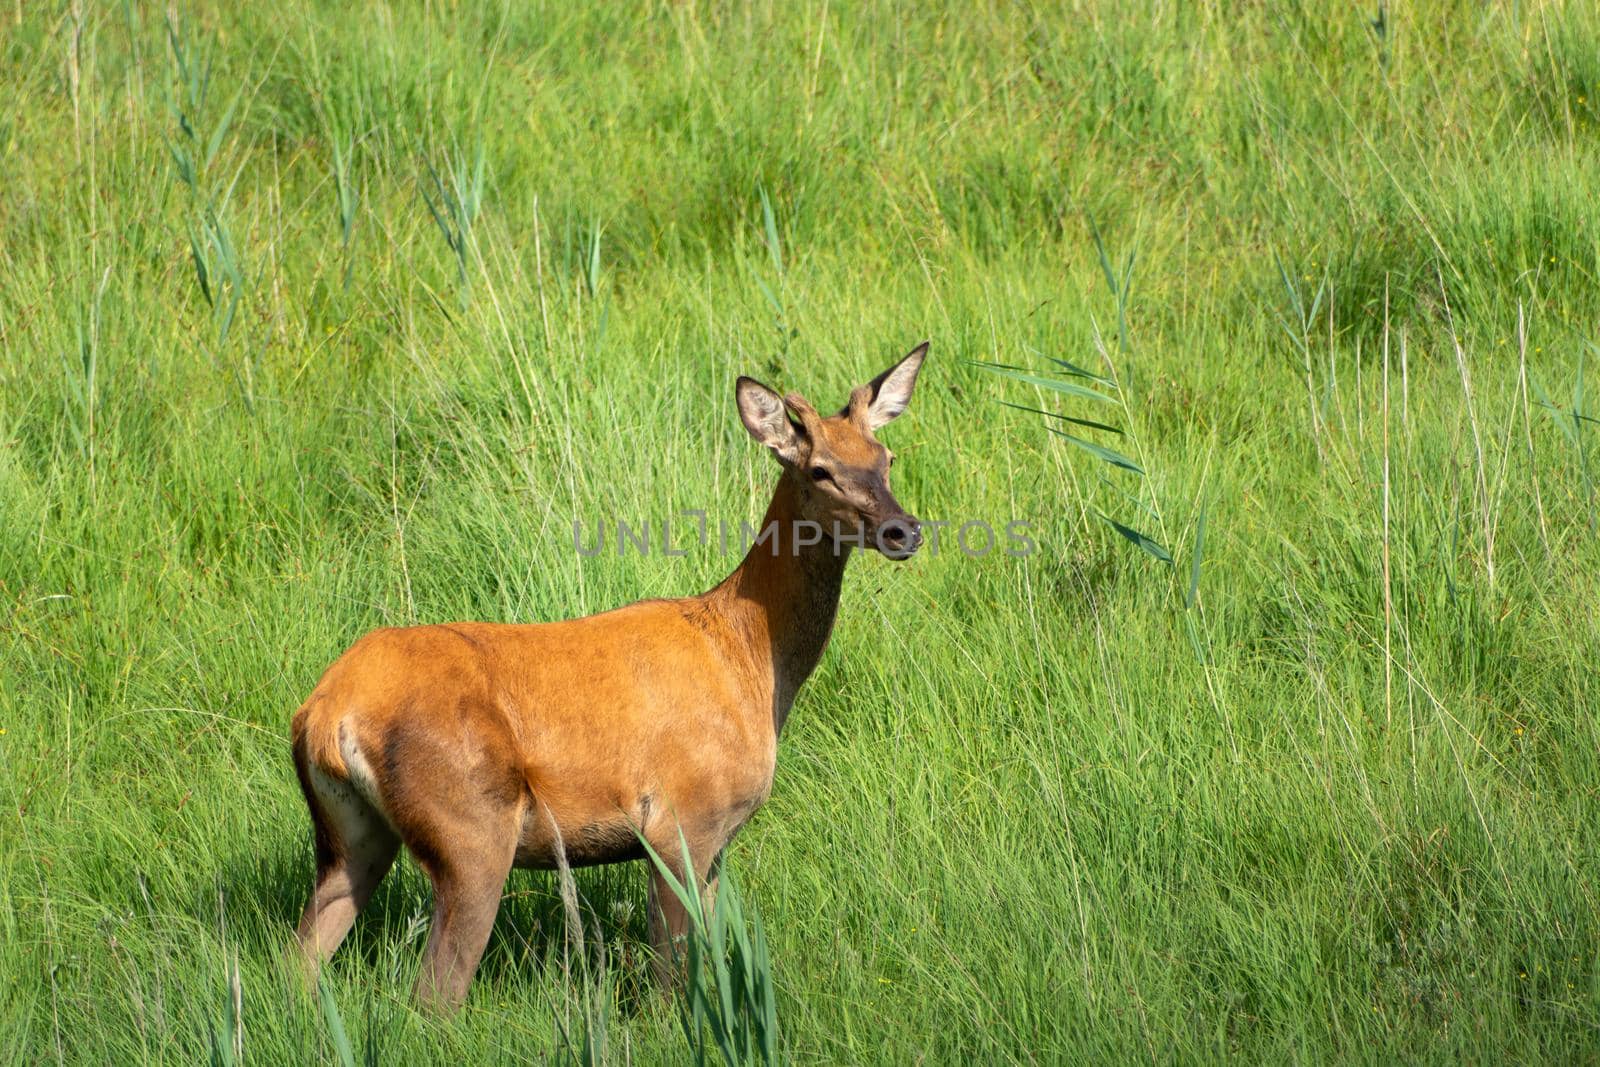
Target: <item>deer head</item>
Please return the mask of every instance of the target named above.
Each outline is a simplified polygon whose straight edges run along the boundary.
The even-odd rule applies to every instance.
[[[873,380],[852,390],[848,404],[835,415],[823,417],[798,392],[784,396],[748,377],[738,378],[735,396],[742,421],[753,438],[772,451],[795,487],[800,520],[816,523],[837,548],[841,540],[874,548],[889,558],[904,559],[916,552],[922,541],[919,520],[904,510],[889,489],[889,472],[895,456],[875,438],[876,431],[901,414],[910,402],[916,379],[929,347],[925,341]]]

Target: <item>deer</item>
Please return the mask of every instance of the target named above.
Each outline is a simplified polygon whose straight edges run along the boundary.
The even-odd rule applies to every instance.
[[[735,382],[735,405],[746,430],[781,467],[759,534],[728,578],[701,595],[639,602],[567,621],[522,623],[463,622],[374,629],[361,637],[328,668],[290,722],[292,757],[313,828],[315,884],[295,934],[302,960],[312,975],[336,950],[405,845],[431,884],[434,910],[414,994],[421,1005],[450,1013],[461,1005],[487,945],[511,869],[561,870],[659,857],[647,890],[647,923],[657,977],[672,984],[672,951],[688,933],[689,915],[666,875],[713,900],[721,852],[771,794],[780,733],[802,686],[818,664],[832,634],[846,565],[854,548],[872,549],[889,559],[908,559],[922,544],[921,523],[898,503],[888,485],[893,456],[875,434],[907,408],[929,344],[925,341],[869,382],[853,389],[844,408],[825,418],[797,392],[783,396],[748,376]]]

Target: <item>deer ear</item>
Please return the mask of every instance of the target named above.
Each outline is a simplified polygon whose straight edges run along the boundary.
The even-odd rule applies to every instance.
[[[900,415],[909,404],[920,368],[929,348],[929,342],[925,341],[912,350],[896,364],[868,383],[870,397],[865,410],[867,426],[874,431]]]
[[[769,448],[783,461],[792,464],[798,462],[803,440],[801,432],[790,420],[783,399],[773,390],[753,379],[741,376],[736,381],[736,400],[741,419],[750,435],[759,443]]]

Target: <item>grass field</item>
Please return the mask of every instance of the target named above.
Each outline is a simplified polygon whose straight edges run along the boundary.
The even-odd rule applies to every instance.
[[[784,1046],[797,1063],[1600,1061],[1600,446],[1600,14],[1590,3],[1236,4],[622,4],[101,4],[71,0],[0,11],[0,18],[0,988],[0,1062],[149,1063],[334,1061],[330,1016],[285,955],[311,876],[310,832],[287,753],[287,720],[329,661],[368,627],[456,619],[555,619],[709,587],[737,562],[715,551],[580,558],[572,521],[759,518],[776,470],[738,424],[731,384],[743,372],[830,405],[926,336],[934,348],[909,414],[889,429],[898,498],[923,518],[1032,522],[1039,552],[852,562],[833,644],[784,730],[775,791],[726,860],[769,935]],[[353,1048],[387,1063],[561,1061],[589,1026],[611,1063],[681,1061],[677,1016],[646,982],[643,872],[635,865],[577,874],[596,967],[571,967],[553,878],[515,873],[467,1010],[439,1021],[409,1002],[430,896],[409,859],[391,877],[328,973]],[[982,371],[992,361],[1101,391],[1109,405]],[[1048,432],[1047,423],[1130,458],[1140,476]],[[1115,425],[1120,434],[1047,419],[1007,403]],[[1102,515],[1159,545],[1141,552]]]

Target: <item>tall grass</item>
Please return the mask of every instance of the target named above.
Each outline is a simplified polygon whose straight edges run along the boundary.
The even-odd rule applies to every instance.
[[[289,934],[310,883],[310,836],[287,756],[286,721],[327,663],[368,627],[457,618],[552,619],[709,587],[734,564],[708,547],[680,557],[574,553],[572,520],[757,519],[775,472],[739,427],[729,387],[744,372],[833,404],[924,336],[934,347],[910,412],[888,429],[897,497],[925,519],[1029,521],[1038,551],[852,561],[833,644],[785,727],[774,794],[723,859],[761,919],[784,1052],[800,1062],[1457,1061],[1592,1060],[1600,989],[1597,471],[1599,16],[1591,4],[1193,5],[689,5],[199,3],[176,13],[135,2],[23,6],[0,13],[5,195],[0,198],[0,1062],[678,1060],[690,1055],[677,1011],[648,981],[642,865],[574,873],[581,947],[555,877],[515,874],[466,1011],[446,1022],[408,1002],[430,905],[425,878],[403,860],[316,990],[289,963]],[[980,363],[1097,393],[1110,404],[975,367]],[[1172,556],[1170,568],[1101,515]]]

